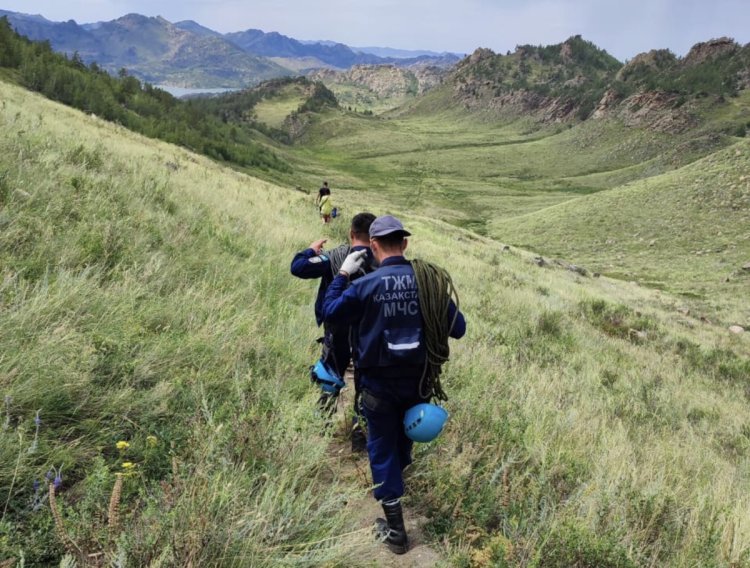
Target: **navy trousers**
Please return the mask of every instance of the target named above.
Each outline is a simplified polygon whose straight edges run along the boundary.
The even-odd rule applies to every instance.
[[[352,356],[350,344],[350,326],[345,326],[328,324],[324,324],[324,330],[323,347],[321,355],[323,362],[336,371],[342,380],[349,365]],[[355,377],[354,384],[355,390],[354,405],[352,417],[352,426],[358,422],[358,388],[357,374],[355,371]],[[324,396],[321,399],[321,404],[327,408],[327,412],[331,415],[335,412],[336,402],[336,397]]]
[[[402,392],[373,392],[364,387],[360,400],[360,409],[366,421],[368,436],[367,449],[374,486],[374,497],[381,502],[400,498],[404,493],[404,486],[402,472],[412,461],[413,442],[406,436],[403,425],[405,412],[414,405],[425,401],[416,394],[415,389],[395,389]]]

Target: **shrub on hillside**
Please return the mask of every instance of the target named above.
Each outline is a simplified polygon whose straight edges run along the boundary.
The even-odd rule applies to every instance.
[[[598,328],[607,335],[636,342],[640,341],[645,337],[655,337],[658,333],[658,327],[655,321],[650,317],[635,311],[624,305],[614,305],[602,300],[587,300],[580,303],[582,316],[592,325]]]
[[[574,521],[568,521],[553,529],[546,537],[531,564],[532,568],[636,568],[636,563],[631,560],[623,547],[617,543],[617,539],[605,534],[597,534]]]

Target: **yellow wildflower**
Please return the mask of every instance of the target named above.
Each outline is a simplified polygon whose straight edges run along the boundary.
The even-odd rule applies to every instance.
[[[127,471],[132,471],[136,466],[136,464],[132,462],[123,462],[122,464],[122,468]]]
[[[158,441],[157,437],[153,435],[150,435],[146,437],[146,441],[149,447],[156,447],[158,443]]]
[[[130,446],[129,442],[125,441],[118,441],[116,444],[117,450],[122,451],[127,450]]]

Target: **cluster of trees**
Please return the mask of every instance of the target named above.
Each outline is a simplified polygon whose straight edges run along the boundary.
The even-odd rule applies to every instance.
[[[240,166],[267,170],[290,171],[290,166],[271,151],[253,139],[258,134],[250,128],[228,124],[214,115],[205,113],[194,101],[181,101],[166,92],[141,82],[123,69],[115,78],[94,64],[87,66],[76,53],[70,58],[54,52],[48,42],[33,42],[16,33],[6,18],[0,18],[0,67],[12,69],[19,83],[52,99],[122,125],[144,135],[180,145],[218,160]]]
[[[313,94],[299,107],[298,112],[319,112],[327,108],[338,108],[338,102],[333,92],[328,89],[322,82],[316,82],[314,87]]]
[[[684,97],[713,95],[720,96],[736,96],[740,87],[739,78],[742,72],[750,67],[750,43],[744,47],[718,54],[699,63],[691,65],[686,65],[678,60],[671,52],[665,50],[653,53],[651,64],[643,62],[627,67],[621,75],[621,84],[613,86],[622,94],[629,94],[637,90],[661,91],[677,93]]]
[[[623,65],[606,51],[599,48],[591,42],[583,39],[579,34],[570,38],[562,44],[546,46],[535,46],[529,45],[519,46],[518,49],[530,54],[534,54],[543,62],[555,65],[576,65],[581,71],[596,72],[594,71],[615,72]]]
[[[561,98],[576,106],[579,118],[586,119],[615,76],[622,64],[606,52],[577,35],[560,44],[548,46],[519,45],[515,53],[484,58],[469,70],[470,76],[465,79],[491,87],[496,96],[515,91],[526,91],[552,98]]]

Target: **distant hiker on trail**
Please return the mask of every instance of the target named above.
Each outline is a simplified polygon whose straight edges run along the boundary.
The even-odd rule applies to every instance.
[[[409,234],[397,218],[383,215],[372,222],[369,233],[372,253],[380,266],[378,270],[350,283],[350,275],[357,274],[366,259],[364,252],[356,251],[349,254],[341,266],[338,274],[328,287],[323,303],[324,320],[329,324],[352,324],[355,358],[360,381],[360,407],[367,424],[368,436],[367,448],[374,485],[374,497],[381,502],[386,519],[376,519],[378,535],[394,553],[403,554],[409,549],[400,500],[404,492],[402,472],[411,462],[412,439],[406,435],[404,420],[415,406],[434,397],[445,400],[439,381],[440,365],[448,359],[448,336],[461,339],[466,329],[465,319],[451,298],[454,291],[449,276],[444,270],[423,261],[408,261],[403,256]],[[441,358],[437,362],[433,354],[437,345]]]
[[[319,189],[318,194],[316,198],[316,204],[319,205],[323,196],[331,194],[329,186],[327,181],[324,181],[322,186]]]
[[[363,212],[353,216],[349,234],[351,245],[344,244],[329,251],[321,250],[327,239],[321,239],[314,242],[306,249],[297,253],[291,263],[291,272],[294,276],[304,279],[321,278],[315,305],[315,315],[318,326],[323,323],[323,299],[328,286],[338,273],[344,260],[350,252],[354,251],[363,253],[363,261],[358,270],[352,273],[352,280],[375,269],[376,265],[369,247],[369,228],[375,217],[372,213]],[[350,337],[350,326],[346,324],[333,324],[325,323],[322,354],[319,363],[321,367],[313,369],[313,379],[320,383],[323,391],[319,400],[319,406],[328,419],[335,410],[340,387],[343,386],[343,378],[352,356]],[[366,442],[365,435],[356,418],[357,390],[357,382],[355,373],[355,410],[352,429],[352,451],[364,451]],[[330,386],[320,381],[327,378],[318,376],[330,372],[334,384]]]
[[[318,204],[323,224],[330,222],[332,213],[334,208],[330,189],[327,181],[324,181],[322,186],[319,190],[316,200],[316,204]]]

